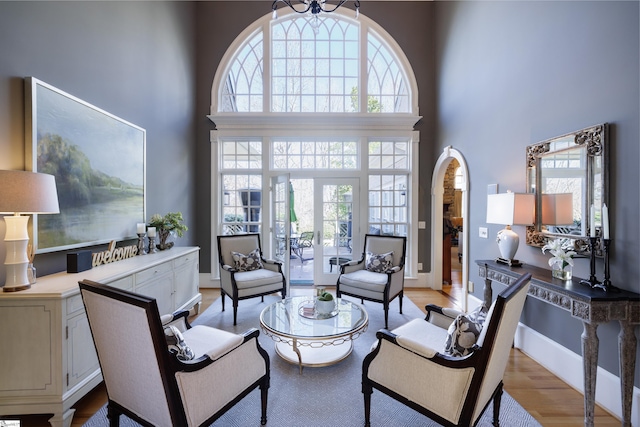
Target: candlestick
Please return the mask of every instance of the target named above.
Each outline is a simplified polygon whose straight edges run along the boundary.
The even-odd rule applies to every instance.
[[[158,249],[156,248],[155,239],[155,235],[153,238],[150,234],[149,236],[149,246],[148,253],[150,254],[157,253],[158,251]],[[149,230],[150,230],[154,227],[150,227]],[[154,230],[154,236],[155,234],[155,228]]]
[[[597,237],[589,237],[590,255],[590,276],[589,280],[581,280],[580,283],[581,284],[590,286],[592,288],[596,287],[601,286],[601,282],[598,281],[595,274],[596,273],[595,256],[596,245]],[[593,211],[593,205],[592,207],[592,213]],[[593,231],[596,228],[592,228]]]
[[[138,251],[138,255],[146,255],[147,253],[144,243],[144,238],[146,234],[147,233],[141,232],[143,233],[137,233],[138,237],[138,243],[137,247]]]
[[[590,238],[594,238],[596,237],[595,216],[595,206],[592,204],[590,208],[590,220],[589,224],[590,230]]]
[[[598,288],[603,290],[606,292],[620,292],[620,289],[612,285],[610,279],[609,259],[610,239],[603,239],[604,253],[604,258],[605,256],[604,265],[604,281],[600,284],[593,286],[594,288]]]
[[[609,215],[608,208],[605,203],[604,205],[603,203],[602,212],[602,217],[601,222],[602,220],[603,233],[603,237],[605,240],[609,240],[610,236],[609,235]]]

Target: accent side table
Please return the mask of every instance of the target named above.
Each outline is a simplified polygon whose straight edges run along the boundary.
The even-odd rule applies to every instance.
[[[528,295],[569,312],[572,317],[579,319],[583,322],[582,349],[584,377],[585,427],[594,427],[595,397],[599,340],[597,334],[597,328],[599,324],[618,320],[621,330],[618,339],[621,388],[622,396],[622,427],[631,427],[631,416],[637,341],[634,332],[634,325],[640,324],[640,294],[622,290],[618,292],[606,292],[600,289],[593,289],[580,283],[580,278],[574,277],[569,282],[552,278],[550,270],[528,265],[517,267],[510,267],[492,260],[477,260],[479,275],[485,279],[484,299],[490,306],[492,298],[492,280],[507,285],[516,281],[522,273],[532,273]]]

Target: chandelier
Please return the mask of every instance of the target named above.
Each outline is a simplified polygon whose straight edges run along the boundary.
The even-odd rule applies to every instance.
[[[337,0],[333,3],[329,3],[329,0],[298,0],[296,3],[291,0],[276,0],[272,2],[273,18],[277,18],[277,5],[279,2],[283,2],[295,12],[300,14],[304,14],[311,11],[312,16],[317,18],[320,13],[332,13],[349,0]],[[360,2],[359,0],[354,0],[354,4],[356,11],[356,18],[358,18]],[[298,5],[303,5],[303,9],[297,9],[294,7],[294,3]]]

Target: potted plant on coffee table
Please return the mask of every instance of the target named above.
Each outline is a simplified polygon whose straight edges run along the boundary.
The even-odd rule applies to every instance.
[[[315,305],[316,312],[320,314],[328,314],[332,313],[335,308],[335,301],[332,294],[325,291],[319,295],[316,300]]]

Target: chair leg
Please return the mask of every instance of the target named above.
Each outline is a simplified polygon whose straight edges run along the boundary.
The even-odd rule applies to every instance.
[[[264,296],[261,297],[261,302],[264,303]]]
[[[120,418],[120,413],[112,409],[111,405],[107,405],[107,417],[109,421],[109,427],[119,427],[120,423],[119,424]]]
[[[234,301],[233,307],[234,315],[233,313],[234,321],[234,327],[237,323],[237,318],[238,302],[236,301]]]
[[[261,394],[261,425],[266,425],[267,423],[267,408],[268,388],[269,388],[268,384],[263,384],[260,386]]]
[[[501,399],[503,392],[503,386],[504,385],[500,384],[498,389],[495,394],[493,400],[493,423],[494,427],[499,427],[499,416],[501,403]]]
[[[399,295],[399,306],[400,310],[399,313],[402,314],[403,314],[402,310],[403,304],[403,291],[401,291]]]
[[[387,301],[383,301],[384,316],[385,324],[385,329],[388,329],[388,318],[389,306],[389,302]]]
[[[224,292],[221,291],[221,299],[222,307],[222,311],[225,311],[225,296]]]
[[[371,403],[372,387],[367,383],[363,380],[362,386],[362,390],[364,398],[365,425],[365,427],[370,427],[370,419]]]

